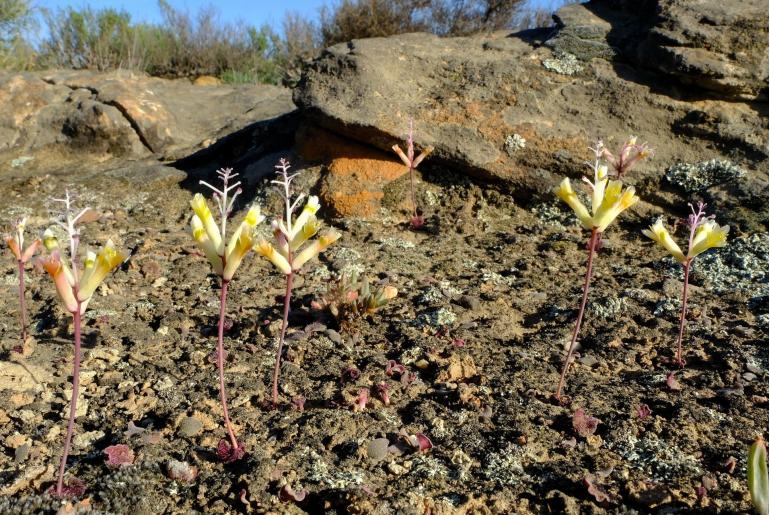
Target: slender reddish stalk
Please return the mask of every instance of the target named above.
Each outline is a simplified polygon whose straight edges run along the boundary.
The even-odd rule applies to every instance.
[[[79,393],[79,380],[81,356],[81,315],[80,302],[78,302],[77,309],[73,314],[74,336],[74,349],[73,386],[67,430],[63,452],[59,468],[57,485],[55,493],[59,497],[63,495],[64,473],[67,459],[70,449],[77,409],[77,404]]]
[[[410,183],[411,197],[413,209],[413,218],[416,218],[418,216],[415,192],[414,181],[414,167],[410,166],[409,168],[410,178]]]
[[[220,308],[218,328],[217,361],[219,380],[220,398],[223,410],[225,426],[229,436],[233,450],[238,449],[238,442],[233,430],[228,411],[224,377],[224,345],[223,341],[224,335],[224,327],[226,308],[226,304],[229,281],[223,279],[222,283],[220,301]]]
[[[555,396],[557,400],[561,400],[561,393],[569,366],[576,344],[577,339],[581,326],[587,301],[593,265],[593,259],[596,246],[601,234],[596,228],[592,229],[588,247],[588,251],[587,268],[583,288],[583,293],[582,300],[567,356],[566,356],[556,394]]]
[[[273,376],[272,402],[275,407],[278,403],[278,383],[280,372],[280,365],[282,350],[284,344],[288,321],[288,317],[290,309],[290,304],[293,282],[293,273],[289,273],[287,276],[286,290],[284,304],[283,320],[279,343],[277,350],[276,359]],[[291,264],[291,259],[288,260]]]
[[[25,298],[24,266],[24,262],[21,260],[17,260],[18,264],[19,282],[19,300],[20,306],[21,328],[21,335],[22,343],[26,341],[27,337],[27,318]]]
[[[688,296],[689,273],[692,260],[688,259],[684,264],[684,281],[682,299],[682,307],[680,316],[679,331],[677,346],[676,362],[682,369],[685,364],[682,355],[682,345],[686,315]]]

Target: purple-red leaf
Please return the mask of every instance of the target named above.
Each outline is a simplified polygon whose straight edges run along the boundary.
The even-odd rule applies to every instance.
[[[284,485],[281,489],[279,493],[279,499],[283,502],[287,502],[291,501],[293,502],[300,503],[305,500],[308,492],[304,489],[296,492],[288,485]]]
[[[220,460],[226,463],[232,463],[239,460],[245,456],[245,449],[242,443],[238,442],[236,448],[233,448],[229,441],[226,439],[221,439],[218,445],[216,453]]]
[[[575,412],[572,419],[573,427],[576,433],[580,436],[585,438],[594,434],[600,421],[600,420],[586,414],[582,408],[578,408]]]
[[[56,494],[56,485],[52,485],[47,491],[47,493],[59,498],[76,497],[80,497],[84,495],[87,489],[85,482],[73,477],[64,483],[60,496]]]
[[[643,421],[649,417],[652,413],[652,412],[648,405],[646,404],[642,404],[642,405],[636,408],[636,413],[639,420]]]
[[[596,482],[596,476],[592,474],[586,474],[584,477],[583,482],[586,487],[589,494],[593,496],[596,501],[601,504],[609,503],[610,497]]]
[[[119,444],[117,445],[110,446],[104,449],[104,453],[106,457],[105,463],[109,469],[116,469],[133,464],[135,458],[134,453],[131,448],[124,444]]]
[[[682,388],[675,376],[675,372],[670,372],[666,378],[666,386],[672,391],[680,391]]]

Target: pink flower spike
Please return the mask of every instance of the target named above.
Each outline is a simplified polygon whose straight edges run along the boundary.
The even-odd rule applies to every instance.
[[[135,455],[131,448],[124,444],[120,444],[111,446],[104,449],[104,453],[106,457],[105,463],[109,469],[118,469],[124,466],[128,466],[134,464]]]

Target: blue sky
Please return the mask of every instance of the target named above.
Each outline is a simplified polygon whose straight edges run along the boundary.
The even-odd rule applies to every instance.
[[[299,12],[309,17],[316,18],[319,8],[328,0],[275,0],[271,1],[237,0],[219,0],[215,2],[211,0],[170,0],[170,4],[175,8],[195,14],[202,8],[213,6],[218,10],[223,21],[233,22],[238,20],[242,20],[251,25],[260,26],[267,23],[279,30],[285,13],[291,11]],[[160,20],[160,11],[156,0],[104,0],[100,1],[72,0],[38,0],[34,3],[39,7],[51,8],[91,6],[93,8],[109,7],[130,12],[132,20],[154,22]]]
[[[240,20],[258,27],[267,23],[280,32],[285,12],[295,11],[315,20],[322,5],[333,3],[333,0],[271,0],[267,1],[241,0],[219,0],[215,2],[211,0],[169,0],[170,4],[176,8],[195,14],[202,8],[213,5],[220,13],[222,21],[233,22]],[[96,8],[110,7],[129,12],[134,21],[156,22],[160,20],[160,12],[156,0],[37,0],[33,0],[34,6],[52,9],[67,7],[78,7],[89,6]],[[528,0],[528,4],[549,8],[559,4],[559,0]]]

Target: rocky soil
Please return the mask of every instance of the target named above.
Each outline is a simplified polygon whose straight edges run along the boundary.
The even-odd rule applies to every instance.
[[[698,19],[683,2],[643,2],[633,20],[618,1],[569,6],[557,14],[558,29],[445,40],[422,34],[356,41],[328,49],[309,67],[295,91],[263,86],[196,86],[186,82],[78,71],[0,76],[0,140],[0,220],[27,216],[31,232],[47,228],[56,197],[69,187],[102,216],[84,227],[84,244],[95,247],[109,236],[132,256],[98,291],[86,316],[83,387],[68,474],[85,482],[85,494],[61,502],[45,493],[55,476],[71,390],[72,327],[46,275],[30,266],[27,281],[33,340],[19,342],[15,265],[9,256],[1,262],[5,301],[0,311],[0,512],[189,513],[737,513],[751,510],[745,477],[747,447],[768,423],[767,74],[754,63],[766,62],[767,8],[747,3],[745,14],[729,12],[727,3],[702,2],[708,12]],[[279,214],[281,204],[268,182],[279,156],[292,160],[301,187],[322,197],[321,217],[344,235],[320,260],[307,266],[296,283],[278,410],[266,407],[285,284],[267,261],[249,256],[229,289],[226,374],[233,421],[249,455],[235,464],[222,464],[214,450],[223,433],[213,357],[219,285],[189,236],[190,199],[220,166],[234,166],[245,182],[235,218],[254,200],[269,214]],[[631,133],[650,143],[657,154],[626,179],[643,199],[607,231],[596,269],[578,357],[567,381],[568,405],[551,400],[577,311],[588,236],[550,191],[561,177],[586,174],[587,147],[599,136],[613,149]],[[700,199],[731,229],[728,247],[707,253],[694,265],[686,341],[687,367],[668,382],[678,319],[682,269],[639,232],[661,215],[671,225]],[[399,296],[377,313],[343,322],[310,309],[335,274],[355,272],[398,288]],[[409,119],[414,119],[417,146],[437,149],[420,167],[417,193],[428,223],[422,231],[408,228],[408,176],[389,146],[403,142]],[[127,444],[135,454],[134,464],[115,470],[106,466],[105,448]],[[430,439],[433,448],[420,452],[407,444],[418,433]],[[362,387],[373,397],[362,412],[351,409]],[[696,54],[712,65],[671,67]],[[740,27],[740,52],[722,27]],[[390,389],[388,406],[375,390],[382,382]],[[599,421],[595,428],[581,420],[579,410]],[[306,398],[303,411],[291,401]]]

